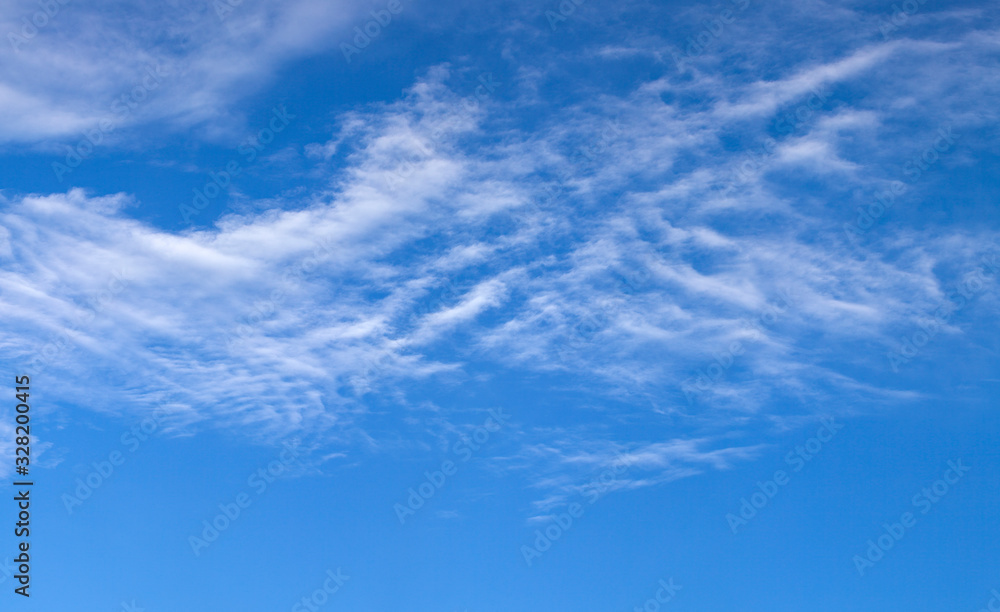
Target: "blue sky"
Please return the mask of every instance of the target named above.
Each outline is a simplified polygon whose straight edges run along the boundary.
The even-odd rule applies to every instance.
[[[11,397],[16,375],[30,374],[32,405],[32,597],[14,595],[15,537],[0,552],[0,582],[21,609],[94,611],[331,610],[507,611],[512,610],[980,610],[1000,606],[998,400],[1000,230],[997,134],[1000,38],[997,7],[988,2],[645,2],[349,3],[300,0],[73,2],[11,0],[0,11],[0,178],[0,344]],[[4,476],[14,477],[14,401],[0,424]]]

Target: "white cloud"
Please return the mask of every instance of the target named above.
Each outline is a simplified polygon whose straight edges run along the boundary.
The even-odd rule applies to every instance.
[[[92,196],[81,191],[11,198],[0,218],[3,230],[0,312],[10,323],[0,333],[0,346],[16,360],[42,359],[53,393],[95,410],[115,411],[169,395],[178,421],[255,431],[369,438],[358,394],[369,390],[406,402],[396,383],[433,379],[449,385],[472,361],[534,373],[567,375],[561,384],[599,398],[654,397],[663,414],[685,413],[701,427],[736,430],[755,416],[775,421],[831,398],[889,401],[912,397],[874,384],[865,374],[903,327],[942,300],[943,269],[968,269],[997,236],[960,227],[924,231],[882,224],[869,251],[857,250],[841,231],[858,199],[889,178],[886,160],[905,159],[919,138],[885,142],[892,123],[881,101],[908,96],[929,106],[924,123],[949,116],[966,132],[990,119],[992,110],[971,118],[960,94],[941,95],[911,73],[942,68],[907,60],[907,53],[929,53],[921,45],[903,42],[870,47],[725,91],[717,78],[672,76],[539,118],[531,134],[508,129],[495,141],[480,138],[490,117],[446,89],[447,67],[435,68],[399,101],[344,116],[340,133],[307,149],[320,167],[347,142],[354,145],[326,188],[279,211],[227,217],[210,229],[173,233],[130,218],[128,195]],[[173,58],[168,47],[139,51],[139,33],[123,30],[111,52],[128,58],[110,75],[85,45],[70,81],[75,95],[60,99],[49,76],[6,87],[17,116],[0,138],[26,141],[69,133],[104,111],[89,102],[118,89],[146,62],[168,63],[185,84],[142,112],[188,124],[216,118],[234,87],[270,74],[277,62],[330,45],[329,33],[347,17],[319,3],[245,5],[231,16],[234,35],[216,39],[220,26],[168,13],[164,29],[192,32],[182,59]],[[647,471],[624,486],[639,486],[727,465],[755,453],[756,444],[729,446],[712,437],[650,439],[627,447],[603,431],[606,446],[580,453],[580,439],[546,446],[539,460],[590,465],[618,449]],[[854,112],[824,111],[784,138],[759,171],[723,194],[748,146],[735,151],[720,144],[734,134],[760,143],[777,111],[821,85],[867,82],[886,78]],[[691,406],[679,387],[737,340],[745,343],[737,366]],[[51,40],[39,38],[12,78],[56,57]],[[745,324],[771,307],[784,290],[791,296],[774,320],[751,336]],[[792,196],[783,188],[789,166],[817,187]],[[660,97],[667,90],[703,95],[710,103],[692,108]],[[511,118],[538,103],[530,89],[500,112]],[[976,47],[968,74],[983,75],[991,69]],[[997,87],[995,78],[968,86],[983,99]],[[30,95],[43,112],[26,117]]]
[[[113,121],[116,127],[108,132],[107,139],[119,139],[122,128],[152,121],[167,121],[182,127],[201,125],[203,135],[226,134],[238,126],[240,118],[230,116],[228,107],[267,85],[284,63],[332,48],[349,36],[349,26],[362,7],[352,3],[309,0],[259,0],[242,2],[220,18],[211,2],[180,0],[165,5],[161,2],[133,2],[96,5],[79,2],[49,2],[59,8],[54,16],[30,38],[22,35],[23,20],[39,13],[39,3],[28,0],[6,2],[0,16],[0,32],[4,33],[5,50],[0,55],[0,104],[7,111],[7,119],[0,128],[0,142],[32,143],[49,139],[71,139],[74,145],[86,130],[97,130],[101,120]]]

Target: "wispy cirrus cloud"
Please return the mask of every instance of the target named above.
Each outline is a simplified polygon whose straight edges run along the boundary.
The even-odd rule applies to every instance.
[[[544,432],[527,430],[520,458],[567,467],[605,459],[607,448],[629,455],[645,471],[630,487],[724,466],[756,453],[754,442],[730,447],[714,436],[740,428],[769,427],[807,415],[825,401],[889,404],[913,398],[914,390],[878,381],[884,353],[907,323],[938,301],[951,275],[972,265],[997,240],[994,230],[958,226],[928,231],[911,222],[887,224],[858,248],[841,230],[873,188],[887,183],[943,120],[970,135],[991,121],[992,111],[970,112],[997,89],[987,61],[995,39],[979,31],[947,44],[968,63],[963,74],[949,77],[962,95],[914,76],[949,65],[940,44],[902,40],[845,51],[827,62],[802,60],[776,74],[731,86],[708,74],[668,74],[626,89],[539,112],[530,131],[510,127],[510,120],[538,108],[536,91],[545,69],[524,67],[508,100],[469,105],[448,86],[449,67],[434,67],[398,101],[349,112],[332,138],[305,148],[329,184],[312,194],[282,202],[282,210],[224,217],[212,228],[176,233],[134,220],[128,210],[139,204],[124,194],[99,196],[82,192],[7,197],[1,222],[7,231],[0,309],[15,324],[0,339],[12,359],[31,362],[60,337],[70,347],[40,361],[44,372],[66,372],[58,392],[96,410],[114,409],[78,381],[100,375],[121,398],[145,400],[174,393],[177,421],[251,431],[303,431],[340,442],[371,435],[365,393],[384,393],[406,406],[408,382],[434,380],[447,387],[483,364],[532,375],[559,376],[559,385],[611,400],[628,399],[617,416],[628,419],[643,411],[680,417],[689,437],[657,429],[658,439],[621,441],[613,431],[600,432],[607,447],[585,462],[570,442],[557,453],[533,452]],[[312,34],[294,42],[269,26],[252,48],[305,54],[339,18],[303,3],[276,17],[283,24],[316,18]],[[225,88],[253,71],[250,58],[186,105],[169,104],[171,117],[211,117]],[[743,342],[727,371],[691,405],[681,386],[735,342]],[[788,133],[775,133],[775,121],[819,87],[840,91]],[[776,145],[734,189],[727,190],[747,148],[773,135]],[[118,270],[129,282],[91,321],[84,305]],[[745,324],[785,293],[790,297],[776,323],[751,340]],[[206,39],[177,64],[193,72],[200,56],[223,42]],[[37,126],[9,139],[46,137],[76,128],[72,118],[48,132]],[[939,165],[942,172],[966,163],[958,151]],[[930,197],[936,185],[931,175],[912,200]],[[993,313],[997,301],[986,298],[975,306]],[[788,191],[789,181],[808,182],[809,190]],[[263,19],[260,6],[237,20]]]
[[[40,3],[24,0],[7,3],[0,13],[0,32],[4,33],[4,50],[0,57],[4,78],[0,80],[0,105],[6,109],[8,119],[0,129],[0,143],[32,143],[81,139],[86,131],[99,130],[102,121],[114,121],[115,129],[107,130],[106,141],[123,144],[121,133],[130,128],[164,122],[184,129],[199,125],[203,136],[232,135],[242,120],[231,112],[232,105],[268,84],[283,64],[331,47],[351,29],[347,26],[361,8],[353,4],[296,0],[292,2],[241,2],[226,11],[215,10],[218,3],[178,0],[169,3],[115,2],[96,5],[74,2]],[[42,27],[24,27],[33,23],[46,4],[59,7]],[[155,82],[149,79],[150,69],[159,75]],[[133,90],[145,87],[146,91],[133,96]]]

